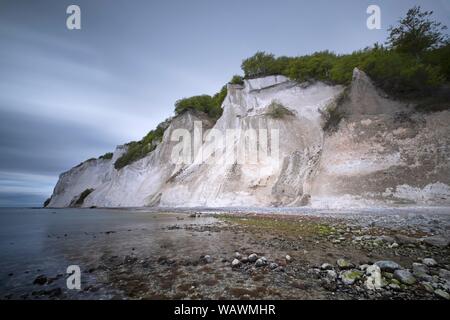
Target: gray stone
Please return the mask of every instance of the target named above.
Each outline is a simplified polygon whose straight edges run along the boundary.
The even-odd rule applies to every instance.
[[[255,267],[261,267],[265,266],[267,262],[260,258],[261,259],[257,259],[255,263]]]
[[[341,272],[340,277],[340,278],[344,284],[349,285],[350,285],[354,284],[357,280],[361,279],[364,274],[364,272],[356,269],[351,269],[353,270],[349,270]]]
[[[426,265],[426,266],[433,267],[437,265],[437,263],[434,259],[430,258],[426,258],[422,260],[422,263]]]
[[[450,271],[445,269],[440,269],[439,272],[439,277],[447,281],[450,281]]]
[[[241,264],[241,263],[238,259],[234,259],[231,264],[233,268],[236,268],[240,266]]]
[[[417,263],[413,263],[412,267],[413,269],[413,275],[418,279],[422,281],[428,282],[432,282],[433,281],[433,277],[432,276],[428,274],[429,270],[427,266],[423,264]]]
[[[429,245],[443,248],[449,246],[450,242],[450,239],[439,236],[434,236],[430,237],[427,237],[422,239],[424,243]]]
[[[434,289],[431,283],[427,282],[422,282],[421,284],[424,289],[428,292],[433,293],[434,291]]]
[[[385,235],[384,235],[377,237],[375,240],[375,241],[380,242],[385,242],[391,244],[395,242],[395,239],[393,237]]]
[[[337,273],[333,270],[327,270],[326,273],[326,278],[327,278],[332,281],[335,281],[337,278]]]
[[[394,273],[394,278],[406,285],[411,285],[417,282],[416,281],[416,280],[412,273],[407,270],[403,270],[396,270]]]
[[[277,268],[278,268],[278,264],[276,263],[270,263],[269,266],[270,269],[273,270]]]
[[[395,238],[397,243],[406,245],[410,244],[415,245],[419,243],[420,241],[420,239],[414,238],[407,236],[399,234],[394,236],[396,237]]]
[[[354,267],[354,265],[346,260],[344,259],[338,259],[336,263],[337,263],[338,267],[341,269],[350,269]]]
[[[254,253],[252,255],[251,253],[248,257],[248,261],[252,263],[256,261],[258,259],[258,255]]]
[[[389,283],[389,288],[397,291],[400,290],[401,290],[401,288],[398,284],[392,283],[390,285]]]
[[[369,275],[368,276],[365,282],[365,287],[369,290],[378,290],[382,288],[383,284],[380,267],[376,265],[373,265],[366,268],[366,275]]]
[[[209,255],[205,255],[202,259],[202,261],[208,264],[213,262],[213,258]]]
[[[241,259],[242,257],[240,253],[239,252],[235,252],[234,257],[237,259]]]
[[[401,266],[395,262],[394,261],[384,260],[383,261],[379,261],[375,263],[382,271],[392,272],[396,270],[401,269]]]
[[[292,259],[290,255],[286,255],[285,259],[286,259],[287,262],[290,262]]]
[[[327,263],[323,263],[320,268],[323,270],[329,270],[333,269],[333,266],[331,264]]]
[[[445,290],[438,289],[433,292],[439,297],[446,300],[450,300],[450,294],[444,291]]]
[[[427,274],[429,271],[428,267],[426,265],[419,263],[413,263],[412,267],[413,273],[423,273]]]

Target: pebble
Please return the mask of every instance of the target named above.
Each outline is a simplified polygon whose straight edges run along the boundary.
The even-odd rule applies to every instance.
[[[334,281],[337,279],[337,273],[333,270],[327,270],[326,277],[331,280]]]
[[[427,266],[432,267],[437,265],[437,263],[434,259],[430,258],[426,258],[422,260],[422,263]]]
[[[209,255],[205,255],[202,259],[204,262],[208,264],[213,262],[213,260],[211,256]]]
[[[238,259],[234,259],[231,264],[233,268],[235,268],[239,267],[241,263]]]
[[[450,281],[450,271],[449,271],[445,269],[440,269],[439,272],[439,277],[447,281]]]
[[[234,257],[237,259],[241,259],[242,257],[240,253],[239,252],[235,252]]]
[[[379,261],[375,263],[382,271],[392,272],[398,269],[401,269],[401,266],[395,262],[394,261],[384,260],[383,261]]]
[[[395,290],[401,290],[401,287],[399,285],[392,283],[390,285],[389,283],[389,288]]]
[[[419,263],[413,263],[412,267],[413,271],[413,275],[420,280],[428,282],[430,282],[433,280],[432,276],[428,274],[429,271],[427,266],[423,264]]]
[[[340,277],[343,283],[347,285],[351,285],[355,283],[355,281],[359,280],[364,274],[364,272],[356,269],[351,270],[343,271],[340,275]]]
[[[336,262],[339,268],[342,269],[350,269],[354,267],[354,265],[346,260],[344,259],[338,259]]]
[[[450,244],[450,239],[439,236],[433,236],[431,237],[427,237],[422,239],[422,241],[426,244],[431,245],[429,246],[434,246],[442,248],[448,247]]]
[[[394,278],[406,285],[411,285],[417,282],[414,276],[407,270],[402,269],[400,270],[396,270],[394,273]]]
[[[376,238],[375,241],[386,242],[390,244],[392,244],[396,241],[395,240],[393,237],[385,235],[383,235],[381,236]]]
[[[277,267],[278,269],[278,264],[276,263],[270,263],[269,268],[272,270],[276,269]]]
[[[333,266],[331,264],[327,263],[323,263],[320,268],[323,270],[329,270],[333,269]]]
[[[257,261],[258,257],[258,255],[254,253],[252,254],[250,254],[247,259],[248,259],[248,261],[252,263],[256,261]]]
[[[444,291],[445,290],[438,289],[434,291],[435,294],[441,298],[448,300],[450,300],[450,294]]]
[[[421,284],[424,289],[429,292],[432,293],[434,292],[434,289],[431,283],[427,282],[422,282]]]
[[[287,262],[290,262],[292,259],[290,255],[286,255],[285,259],[286,259]]]
[[[266,265],[267,262],[261,258],[259,259],[257,259],[255,263],[255,267],[261,267],[265,265]]]

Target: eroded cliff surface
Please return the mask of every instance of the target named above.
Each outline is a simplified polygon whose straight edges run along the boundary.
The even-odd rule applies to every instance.
[[[114,162],[126,151],[127,146],[119,146],[111,159],[87,161],[61,175],[50,202],[49,207],[66,207],[76,202],[85,190],[91,190],[83,199],[81,206],[115,207],[123,206],[286,206],[343,207],[408,204],[427,205],[450,205],[450,129],[450,112],[416,113],[413,106],[390,100],[374,86],[363,72],[355,70],[352,84],[347,88],[317,82],[312,84],[299,84],[282,76],[274,76],[244,81],[244,85],[228,85],[228,94],[223,104],[223,115],[215,124],[203,114],[188,111],[172,119],[159,146],[145,157],[118,170],[114,169]],[[231,128],[239,133],[230,141],[232,151],[245,145],[251,131],[258,135],[258,148],[266,150],[265,154],[250,150],[256,161],[230,161],[226,146],[212,154],[206,152],[220,132],[224,137]],[[174,149],[180,142],[173,139],[174,131],[181,129],[193,134],[200,123],[202,128],[204,144],[199,150],[192,146],[192,162],[176,163],[172,160]],[[261,138],[260,134],[267,136],[267,141]],[[332,127],[326,125],[335,121]]]

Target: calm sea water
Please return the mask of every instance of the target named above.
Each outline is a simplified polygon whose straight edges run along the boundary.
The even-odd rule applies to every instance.
[[[161,243],[170,242],[172,246],[186,246],[185,240],[174,238],[174,233],[164,232],[164,228],[178,222],[175,215],[167,213],[148,212],[140,210],[77,209],[29,209],[21,208],[7,209],[1,208],[0,213],[0,299],[11,298],[15,299],[26,298],[33,298],[32,291],[59,287],[66,290],[66,270],[69,265],[79,265],[83,273],[82,282],[84,287],[96,281],[87,271],[86,267],[98,264],[104,255],[113,256],[122,256],[135,253],[146,256],[160,254]],[[58,278],[49,286],[39,286],[33,283],[38,275]],[[118,294],[105,288],[102,292],[95,292],[95,298],[107,298]],[[78,298],[90,298],[89,293],[80,296],[80,292],[74,294]],[[64,296],[70,298],[72,293],[65,290]]]

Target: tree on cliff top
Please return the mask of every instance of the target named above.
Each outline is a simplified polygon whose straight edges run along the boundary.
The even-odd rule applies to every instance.
[[[448,28],[439,22],[428,19],[432,16],[433,11],[421,11],[421,6],[416,6],[408,10],[406,17],[399,20],[399,26],[391,26],[388,30],[390,33],[386,44],[391,48],[403,53],[407,53],[418,56],[427,50],[437,48],[448,43],[448,37],[443,32]]]

